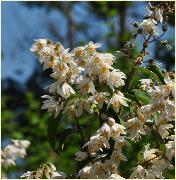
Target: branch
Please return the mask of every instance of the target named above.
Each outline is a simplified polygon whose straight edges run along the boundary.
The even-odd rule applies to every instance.
[[[142,58],[140,58],[141,55],[145,55],[145,51],[147,47],[149,41],[151,37],[151,35],[149,35],[149,37],[144,41],[142,50],[141,51],[136,60],[135,62],[134,60],[134,64],[127,78],[125,85],[122,90],[122,92],[126,92],[131,85],[131,80],[132,82],[133,76],[134,76],[137,69],[137,66],[141,64],[141,60],[142,61],[144,57]]]

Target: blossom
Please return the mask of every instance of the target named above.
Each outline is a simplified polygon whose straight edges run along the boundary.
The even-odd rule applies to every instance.
[[[143,157],[145,161],[153,160],[156,156],[156,154],[155,153],[159,150],[155,149],[149,149],[149,145],[148,143],[145,147],[144,154],[143,152]]]
[[[167,138],[169,138],[169,141],[165,144],[166,150],[166,154],[167,158],[171,161],[172,159],[175,155],[175,135],[173,135]]]
[[[80,179],[88,179],[92,177],[94,177],[94,173],[92,167],[90,166],[86,166],[78,172],[78,178],[80,175]]]
[[[116,112],[118,113],[119,111],[119,109],[122,103],[123,107],[124,106],[128,107],[127,101],[126,103],[127,98],[124,97],[123,93],[119,92],[118,93],[114,93],[112,97],[109,102],[109,106],[111,104],[113,108],[115,111]]]
[[[153,19],[146,19],[144,20],[143,21],[143,22],[139,24],[138,29],[141,29],[142,30],[142,34],[143,36],[147,36],[149,34],[154,36],[159,35],[159,31],[157,26],[157,22]]]
[[[89,54],[92,54],[96,52],[96,48],[102,47],[101,46],[101,44],[99,43],[93,43],[91,40],[88,44],[88,45],[85,46],[86,49]]]
[[[8,167],[13,165],[14,166],[16,165],[15,160],[18,158],[24,158],[26,155],[26,149],[29,147],[30,143],[28,140],[20,140],[12,139],[11,142],[11,144],[8,144],[1,152],[1,159],[2,157],[1,162],[3,167],[8,168]]]
[[[57,86],[57,93],[59,94],[66,99],[71,95],[76,93],[75,92],[74,90],[69,84],[65,83],[64,84],[59,86],[58,88]]]
[[[133,168],[133,171],[131,175],[130,174],[130,179],[135,179],[133,178],[138,179],[143,179],[146,173],[146,171],[141,165],[137,165],[139,166]]]
[[[122,125],[116,123],[112,125],[111,128],[111,135],[112,137],[117,136],[119,136],[121,134],[126,134],[125,130],[126,128]]]
[[[174,127],[172,124],[164,124],[162,125],[161,125],[158,127],[158,131],[159,133],[162,137],[167,139],[169,135],[169,131],[168,133],[169,129],[170,129]]]
[[[107,123],[104,123],[101,128],[100,131],[101,135],[106,137],[110,137],[109,136],[111,132],[111,130]]]
[[[106,137],[100,135],[102,134],[98,133],[96,135],[92,136],[88,142],[84,144],[83,148],[87,146],[88,150],[89,153],[93,153],[98,151],[101,150],[103,149],[101,148],[108,148],[109,150],[110,146],[108,140],[107,141]]]
[[[43,105],[42,105],[41,109],[48,109],[49,112],[55,112],[55,118],[58,117],[58,116],[63,108],[63,107],[59,101],[58,99],[57,102],[54,98],[54,97],[46,95],[42,96],[42,98],[46,98],[48,99],[43,101]]]
[[[103,107],[103,104],[108,102],[108,98],[105,96],[109,96],[109,93],[107,92],[96,92],[96,94],[95,94],[89,98],[91,102],[98,104],[98,107],[101,108]]]
[[[45,47],[47,43],[47,39],[36,39],[35,42],[30,49],[31,51],[35,52],[39,52]]]
[[[152,10],[148,9],[150,18],[155,19],[157,21],[161,22],[162,24],[163,20],[163,15],[162,17],[163,13],[163,10],[161,8],[157,7],[155,7],[154,10]]]
[[[125,84],[123,79],[127,78],[126,77],[124,73],[119,70],[115,70],[115,68],[110,74],[108,79],[108,83],[107,83],[114,92],[114,87],[118,88],[119,87],[124,85]]]
[[[129,133],[129,138],[133,140],[139,140],[141,136],[141,135],[145,135],[146,133],[144,127],[144,126],[141,120],[139,120],[136,116],[135,118],[129,119],[126,123],[127,132]]]

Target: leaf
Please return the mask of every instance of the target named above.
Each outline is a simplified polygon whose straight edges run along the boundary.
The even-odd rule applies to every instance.
[[[145,67],[142,67],[138,66],[138,68],[137,66],[138,70],[145,74],[149,75],[150,78],[154,80],[157,80],[160,85],[161,83],[161,81],[157,75],[150,70]]]
[[[55,118],[51,119],[50,119],[48,123],[47,132],[47,134],[48,140],[53,150],[56,151],[56,137],[59,123],[59,119],[53,119]]]
[[[158,146],[158,148],[161,149],[159,150],[163,152],[164,155],[166,152],[165,142],[164,141],[160,134],[155,130],[153,130],[152,129],[151,134],[153,138],[153,140],[155,140]]]
[[[149,104],[151,99],[147,92],[146,91],[141,89],[140,90],[134,89],[136,90],[133,90],[135,97],[140,103],[145,105]]]
[[[69,128],[65,129],[62,133],[59,134],[61,135],[57,135],[57,136],[59,143],[59,147],[58,145],[57,150],[63,151],[65,144],[65,142],[69,135],[71,135],[74,131],[75,133],[75,130],[71,128]]]
[[[148,69],[158,76],[159,80],[164,84],[165,84],[164,77],[159,67],[155,64],[150,64],[147,66],[147,70]]]

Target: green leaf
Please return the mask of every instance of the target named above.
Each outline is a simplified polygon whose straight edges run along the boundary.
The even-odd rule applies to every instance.
[[[151,78],[153,80],[157,80],[160,85],[161,83],[161,81],[157,75],[153,72],[145,67],[141,67],[139,66],[137,67],[139,71],[149,76],[149,78]]]
[[[75,130],[71,128],[68,128],[64,130],[64,131],[57,135],[57,138],[59,142],[59,147],[58,145],[57,150],[63,151],[65,144],[66,140],[68,137],[70,135],[75,132]]]
[[[47,130],[47,134],[48,140],[53,150],[56,151],[56,137],[59,124],[59,119],[53,119],[55,118],[49,120]]]
[[[161,149],[159,150],[163,152],[164,155],[166,153],[166,149],[164,140],[161,136],[156,130],[152,130],[151,133],[151,134],[153,138],[156,142],[158,146],[158,148]]]
[[[165,84],[164,77],[159,67],[155,64],[149,64],[147,67],[148,69],[158,76],[159,80],[164,84]]]
[[[163,172],[163,176],[167,179],[175,179],[175,169],[171,170],[167,169]]]
[[[149,104],[151,99],[147,92],[146,91],[141,89],[142,90],[138,90],[137,89],[133,90],[133,92],[135,96],[135,97],[140,103],[145,105]]]

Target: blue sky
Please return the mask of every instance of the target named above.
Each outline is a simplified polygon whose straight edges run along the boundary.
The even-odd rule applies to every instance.
[[[23,4],[23,2],[2,2],[2,50],[3,54],[2,63],[2,79],[9,77],[22,83],[28,79],[35,69],[36,63],[38,63],[37,58],[29,50],[33,41],[33,39],[46,38],[52,39],[54,41],[58,41],[48,30],[48,23],[50,22],[56,26],[58,32],[59,31],[62,36],[66,36],[66,20],[62,14],[58,10],[53,10],[48,13],[46,12],[45,8],[41,8],[37,7],[30,8]],[[81,23],[82,22],[87,21],[89,33],[97,35],[100,43],[104,44],[103,39],[104,35],[109,31],[106,25],[103,21],[97,21],[93,14],[90,14],[87,10],[86,3],[81,3],[75,6],[74,13],[74,20]],[[133,20],[131,14],[135,11],[141,14],[141,19],[146,14],[146,10],[145,3],[141,2],[134,4],[134,7],[129,9],[127,14],[129,15],[127,19],[127,27],[130,28],[129,24]],[[86,35],[80,33],[76,35],[76,39],[85,39]],[[174,30],[170,29],[167,36],[169,37],[174,34]],[[117,28],[119,28],[118,25],[117,23]],[[105,48],[103,45],[103,49]]]

